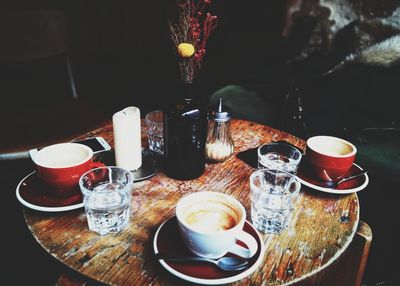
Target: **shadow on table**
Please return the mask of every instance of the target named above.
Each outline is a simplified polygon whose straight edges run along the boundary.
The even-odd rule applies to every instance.
[[[58,262],[43,249],[40,246],[35,240],[31,234],[25,223],[22,210],[23,206],[18,201],[15,194],[16,186],[20,180],[33,170],[30,160],[16,160],[12,161],[0,161],[0,170],[1,174],[0,181],[3,193],[2,200],[2,215],[5,225],[2,232],[2,241],[5,257],[3,255],[3,265],[6,265],[2,272],[4,281],[9,281],[10,285],[54,285],[57,278],[61,270],[64,266]]]

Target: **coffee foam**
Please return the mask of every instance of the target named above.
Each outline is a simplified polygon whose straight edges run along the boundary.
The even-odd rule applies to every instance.
[[[340,142],[338,142],[331,144],[327,144],[320,146],[319,145],[318,151],[325,154],[335,156],[340,155],[344,155],[348,154],[352,152],[352,148],[348,145],[344,143]]]
[[[89,158],[90,152],[85,148],[79,145],[75,144],[57,144],[45,148],[39,151],[35,158],[36,164],[46,167],[53,168],[60,168],[73,166],[78,165],[84,162]]]
[[[352,145],[341,139],[328,136],[316,136],[308,141],[308,143],[309,147],[317,152],[330,156],[345,156],[350,154],[354,152],[355,148]]]
[[[205,201],[195,202],[186,207],[182,212],[184,221],[188,226],[197,231],[210,233],[215,232],[231,229],[238,224],[240,220],[240,216],[235,208],[231,205],[227,203],[219,201],[213,200],[203,200]]]

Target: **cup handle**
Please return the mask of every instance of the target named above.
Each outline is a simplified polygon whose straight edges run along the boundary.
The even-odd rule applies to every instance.
[[[242,231],[236,235],[235,240],[239,240],[245,244],[248,248],[248,249],[236,244],[229,250],[229,252],[237,255],[244,258],[250,258],[256,254],[258,247],[258,246],[257,242],[255,238],[249,234],[243,231]]]
[[[104,163],[100,162],[96,162],[92,161],[91,164],[91,169],[97,168],[100,167],[104,167],[105,165]]]
[[[103,169],[99,174],[94,172],[89,175],[90,176],[92,180],[99,180],[105,176],[107,172],[107,169]],[[90,165],[90,169],[94,169],[100,167],[104,167],[107,165],[103,164],[105,163],[92,161]]]

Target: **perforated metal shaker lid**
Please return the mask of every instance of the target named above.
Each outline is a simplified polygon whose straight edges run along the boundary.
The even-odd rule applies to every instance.
[[[219,122],[225,122],[231,119],[231,114],[228,107],[227,107],[223,105],[223,99],[221,98],[219,98],[217,103],[215,107],[214,105],[214,109],[211,110],[209,114],[210,114],[210,119],[212,119]]]

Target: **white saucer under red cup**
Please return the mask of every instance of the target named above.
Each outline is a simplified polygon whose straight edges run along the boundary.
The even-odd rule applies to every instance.
[[[54,212],[67,211],[83,207],[82,195],[81,192],[77,192],[72,195],[68,197],[61,197],[52,195],[46,191],[46,187],[43,183],[37,176],[36,172],[32,172],[22,179],[17,186],[16,191],[16,195],[18,200],[25,206],[32,209],[40,211],[50,212]],[[79,186],[77,186],[77,190],[79,190]]]
[[[369,178],[367,174],[344,182],[339,184],[337,188],[330,188],[324,187],[324,181],[318,177],[315,176],[311,169],[307,160],[306,161],[306,156],[303,156],[303,159],[301,163],[297,172],[297,176],[302,184],[312,189],[319,191],[336,194],[347,194],[357,192],[363,190],[367,186],[369,182]],[[353,163],[353,164],[349,171],[345,175],[345,177],[356,174],[360,173],[363,169],[357,164]]]

